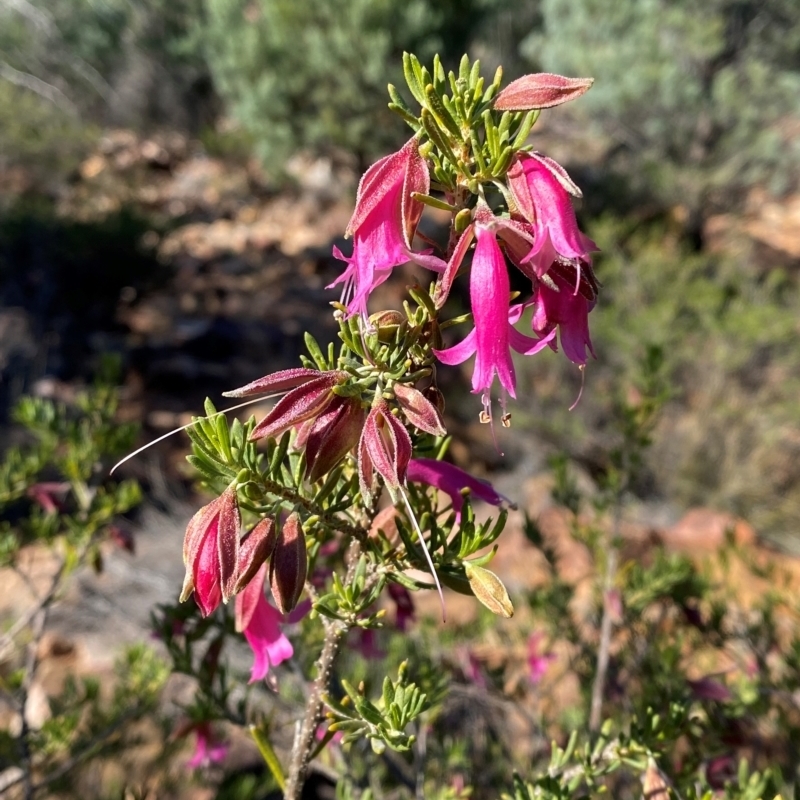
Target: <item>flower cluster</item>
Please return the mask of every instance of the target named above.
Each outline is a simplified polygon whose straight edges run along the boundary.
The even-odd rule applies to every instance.
[[[483,396],[482,420],[491,420],[491,389],[497,376],[506,425],[505,396],[515,397],[516,381],[510,350],[529,356],[548,346],[556,351],[558,339],[567,358],[583,368],[588,353],[594,354],[588,328],[588,315],[594,305],[598,287],[591,268],[591,253],[598,248],[578,228],[571,199],[582,194],[559,163],[526,147],[523,138],[505,147],[492,170],[486,164],[494,136],[507,143],[510,115],[551,107],[578,97],[591,86],[592,81],[539,73],[518,79],[485,103],[484,116],[488,114],[483,143],[463,135],[465,119],[455,112],[459,84],[453,80],[454,98],[442,97],[443,107],[432,107],[437,126],[423,113],[415,135],[397,152],[382,159],[366,172],[359,186],[355,210],[346,232],[354,237],[353,255],[345,258],[336,247],[333,254],[348,263],[347,271],[331,285],[344,282],[343,303],[348,314],[367,315],[368,295],[385,280],[394,266],[411,261],[438,273],[434,302],[441,309],[473,245],[469,285],[473,329],[459,344],[434,352],[444,364],[458,364],[475,354],[472,389]],[[444,259],[411,248],[424,203],[452,209],[460,236],[450,241]],[[531,295],[521,303],[511,305],[508,261],[531,280]],[[530,307],[532,336],[523,335],[513,326]],[[436,170],[443,199],[431,197],[430,162]],[[488,184],[499,190],[504,201],[492,209],[486,199]],[[495,126],[491,115],[503,112]],[[443,166],[450,161],[450,181]]]

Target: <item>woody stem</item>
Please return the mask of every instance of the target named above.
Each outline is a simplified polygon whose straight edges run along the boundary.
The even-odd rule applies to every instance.
[[[305,712],[301,723],[295,735],[284,795],[284,800],[299,800],[313,751],[315,747],[318,728],[323,716],[323,697],[327,693],[333,669],[333,665],[343,639],[350,627],[346,621],[331,623],[326,629],[323,647],[316,665],[317,675],[306,703]],[[349,584],[352,579],[361,551],[358,540],[352,540],[348,554],[348,570],[344,583]]]
[[[348,627],[340,623],[331,625],[326,632],[323,648],[316,665],[317,675],[307,702],[304,717],[295,737],[283,800],[299,800],[316,740],[317,729],[322,719],[323,703],[323,696],[327,691],[335,659],[344,635]]]

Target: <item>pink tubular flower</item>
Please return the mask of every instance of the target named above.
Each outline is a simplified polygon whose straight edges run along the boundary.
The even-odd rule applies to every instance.
[[[534,226],[534,245],[520,265],[524,269],[529,262],[532,266],[532,277],[541,278],[557,259],[567,260],[576,264],[589,259],[589,254],[597,248],[593,241],[579,230],[569,195],[581,196],[580,191],[562,167],[550,158],[534,153],[519,153],[508,172],[508,185],[519,211],[526,220]]]
[[[213,738],[210,724],[205,722],[197,724],[194,728],[196,739],[195,751],[192,757],[185,765],[189,768],[195,770],[209,767],[213,764],[222,762],[227,754],[228,747],[226,743],[218,741]]]
[[[541,337],[550,336],[549,343],[553,350],[558,350],[553,335],[557,326],[562,347],[566,356],[573,362],[579,365],[585,365],[587,360],[586,349],[595,357],[588,326],[588,314],[594,304],[589,302],[582,294],[574,292],[573,287],[567,286],[561,278],[554,280],[549,276],[555,289],[543,282],[539,282],[532,302],[534,309],[532,320],[532,330]]]
[[[496,374],[504,391],[515,398],[516,377],[509,348],[526,355],[535,354],[550,341],[532,339],[515,330],[510,322],[519,319],[519,311],[509,308],[510,286],[505,259],[496,239],[496,231],[506,226],[506,222],[495,217],[484,203],[476,210],[474,227],[477,243],[470,272],[470,295],[474,324],[472,332],[460,343],[448,349],[433,351],[443,363],[452,365],[461,363],[474,353],[476,358],[472,381],[473,393],[483,393],[484,418],[487,422],[491,418],[490,405],[490,391]]]
[[[355,237],[352,257],[345,257],[336,246],[333,250],[334,257],[349,264],[344,273],[327,288],[344,283],[343,301],[350,315],[358,313],[366,318],[368,297],[375,288],[385,281],[393,267],[411,261],[439,272],[445,267],[444,262],[426,252],[413,252],[410,248],[424,205],[410,196],[415,192],[425,194],[429,193],[430,183],[428,164],[418,151],[418,141],[415,136],[399,151],[383,158],[369,168],[361,179],[358,189],[355,210],[345,233]]]
[[[543,634],[539,632],[531,634],[528,640],[528,661],[529,675],[531,682],[535,685],[539,683],[546,673],[550,665],[556,658],[554,654],[549,652],[542,652],[541,645]]]
[[[293,653],[292,645],[279,627],[284,621],[284,616],[275,608],[268,603],[264,594],[264,586],[267,568],[265,563],[241,593],[236,596],[235,609],[236,629],[244,634],[253,652],[254,660],[251,672],[250,684],[265,679],[271,666],[275,666],[292,657]]]
[[[424,458],[409,460],[407,475],[408,480],[417,483],[422,483],[435,487],[449,496],[456,515],[456,522],[460,521],[464,500],[463,489],[469,489],[471,495],[492,505],[499,506],[506,498],[496,492],[489,482],[478,479],[456,466],[447,462]]]
[[[203,616],[208,616],[215,610],[221,601],[227,601],[234,593],[238,573],[240,514],[235,490],[229,487],[222,495],[198,511],[190,521],[186,531],[184,543],[184,562],[186,566],[186,573],[180,599],[183,603],[193,591]]]

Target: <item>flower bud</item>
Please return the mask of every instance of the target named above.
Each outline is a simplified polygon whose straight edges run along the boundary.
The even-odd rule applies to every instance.
[[[287,613],[294,609],[302,592],[307,575],[308,565],[306,545],[304,535],[297,512],[293,512],[282,526],[272,557],[270,567],[270,581],[272,593],[278,608],[282,613]]]
[[[238,593],[246,587],[261,567],[271,555],[275,547],[277,535],[275,525],[271,518],[264,518],[258,524],[241,539],[239,546],[238,577],[234,592]]]
[[[495,614],[508,619],[513,616],[514,610],[506,589],[501,580],[492,572],[484,568],[466,562],[464,565],[467,578],[474,594],[480,602]]]
[[[305,444],[307,477],[312,482],[317,481],[337,465],[357,444],[363,427],[365,414],[360,401],[356,398],[335,397],[324,414],[320,414],[314,422],[307,434]]]
[[[204,617],[210,615],[222,601],[226,602],[233,595],[237,579],[238,565],[239,533],[241,521],[235,489],[229,487],[222,495],[196,513],[187,526],[184,544],[184,562],[187,569],[180,600],[185,601],[192,591]]]
[[[422,393],[412,386],[406,384],[396,383],[393,390],[399,406],[408,421],[418,429],[436,436],[446,436],[446,430],[437,409]]]
[[[370,325],[377,331],[379,341],[386,343],[392,341],[398,329],[407,322],[406,317],[403,313],[395,310],[385,310],[371,315],[369,318]]]
[[[398,489],[405,481],[408,464],[412,451],[411,439],[403,424],[391,414],[387,403],[382,401],[371,409],[366,419],[359,444],[359,480],[362,496],[366,502],[370,502],[372,495],[373,474],[376,470],[383,478],[393,497]]]
[[[320,414],[328,406],[333,396],[330,390],[336,385],[345,381],[348,376],[345,372],[340,371],[316,372],[317,377],[292,390],[281,399],[255,428],[250,437],[251,442],[266,437],[279,437],[286,431]]]
[[[317,370],[306,368],[293,368],[272,373],[235,390],[223,392],[223,396],[235,398],[264,393],[276,393],[290,390],[319,377],[321,373]]]
[[[586,92],[594,83],[594,78],[570,78],[550,73],[537,73],[523,76],[507,85],[498,95],[493,104],[494,109],[502,111],[524,111],[554,107],[577,98]]]

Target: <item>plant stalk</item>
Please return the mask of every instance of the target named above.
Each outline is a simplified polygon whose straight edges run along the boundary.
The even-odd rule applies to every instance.
[[[347,627],[341,624],[334,624],[327,629],[323,648],[317,663],[317,676],[309,696],[301,725],[295,736],[283,800],[299,800],[316,740],[316,733],[322,718],[323,696],[327,691],[334,662]]]

